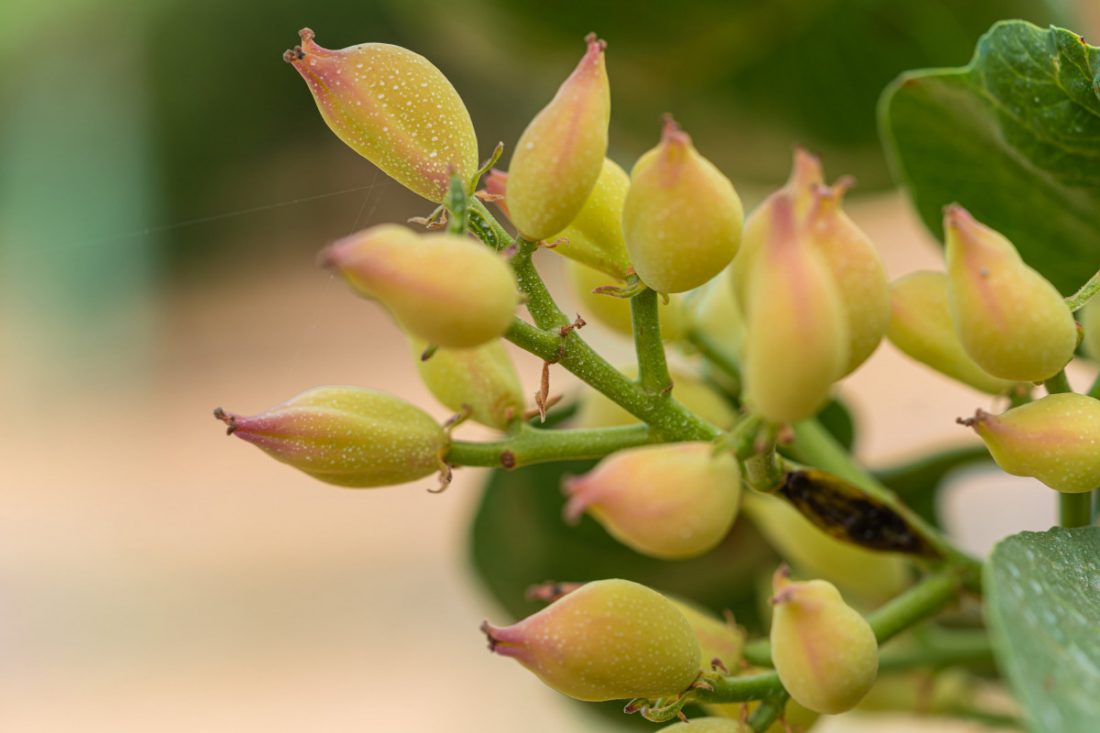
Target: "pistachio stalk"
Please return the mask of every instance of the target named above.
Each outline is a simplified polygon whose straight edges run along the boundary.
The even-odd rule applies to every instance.
[[[657,293],[653,289],[645,288],[631,298],[631,310],[635,345],[639,369],[639,383],[647,394],[661,396],[667,395],[673,386],[669,373],[659,327]]]
[[[602,458],[623,449],[645,445],[653,441],[653,434],[645,424],[591,429],[543,430],[525,424],[515,433],[501,440],[484,442],[452,441],[445,460],[452,465],[515,468],[546,462]]]

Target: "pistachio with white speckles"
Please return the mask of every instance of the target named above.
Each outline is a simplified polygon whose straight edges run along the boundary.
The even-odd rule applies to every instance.
[[[1090,491],[1100,486],[1100,400],[1084,395],[1072,393],[1057,393],[1011,409],[1000,415],[992,415],[979,410],[974,417],[959,421],[973,428],[986,444],[997,464],[1009,474],[1033,477],[1055,490],[1065,493],[1081,493]]]
[[[770,637],[773,662],[781,681],[794,700],[812,711],[827,714],[837,714],[853,709],[874,685],[878,669],[878,645],[873,630],[862,616],[846,604],[834,585],[822,580],[792,581],[782,568],[773,578],[774,608]]]
[[[518,141],[509,166],[508,191],[508,214],[522,236],[533,240],[545,239],[561,231],[578,215],[596,184],[606,155],[610,114],[610,94],[604,56],[605,42],[591,34],[586,38],[587,50],[572,74],[565,80],[550,103],[535,116]]]
[[[741,241],[743,214],[740,198],[728,178],[696,150],[689,136],[669,116],[665,122],[659,144],[641,156],[632,169],[623,212],[623,231],[629,256],[641,281],[650,288],[662,293],[680,293],[699,286],[713,278],[727,266],[737,252]]]
[[[383,304],[408,333],[431,344],[452,348],[472,348],[500,337],[511,324],[520,297],[512,270],[501,256],[472,239],[450,234],[418,234],[397,225],[379,225],[342,239],[328,247],[321,255],[322,262],[340,273],[356,291]]]
[[[472,121],[458,93],[441,72],[424,57],[402,47],[380,43],[366,43],[339,50],[326,49],[316,44],[312,30],[302,29],[300,45],[284,53],[284,59],[295,67],[307,83],[325,122],[340,139],[395,180],[432,202],[443,202],[452,173],[471,181],[478,168],[478,147]]]
[[[663,697],[677,694],[687,689],[699,674],[700,646],[687,620],[672,602],[652,589],[630,581],[611,579],[589,582],[536,613],[511,626],[497,627],[484,622],[482,630],[488,638],[491,652],[515,659],[552,688],[577,700],[590,701]]]
[[[700,555],[714,548],[727,534],[736,516],[741,494],[740,473],[737,461],[727,453],[715,454],[712,443],[689,442],[640,447],[621,451],[604,459],[589,473],[566,481],[565,489],[569,497],[565,512],[566,520],[575,521],[587,511],[615,538],[642,554],[665,559],[681,559]]]
[[[963,347],[979,366],[994,376],[1015,381],[1042,381],[1056,375],[1071,359],[1077,344],[1077,331],[1072,315],[1063,298],[1050,282],[1024,262],[1011,242],[1002,235],[978,222],[961,206],[953,204],[945,208],[946,256],[949,280],[948,295],[953,322]]]
[[[428,359],[421,358],[429,345],[418,339],[410,339],[410,347],[422,380],[436,398],[448,408],[458,413],[468,410],[470,418],[481,424],[500,429],[505,428],[524,414],[525,401],[521,384],[515,368],[503,344],[498,339],[470,349],[437,348]]]
[[[271,456],[322,481],[344,487],[363,488],[399,484],[425,477],[440,469],[442,455],[448,444],[447,434],[430,416],[418,408],[386,393],[348,386],[326,386],[312,389],[257,415],[247,417],[216,409],[215,416],[227,424],[229,433],[258,447]]]

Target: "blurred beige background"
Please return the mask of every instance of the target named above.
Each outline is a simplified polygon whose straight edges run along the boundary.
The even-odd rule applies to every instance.
[[[434,404],[416,377],[402,337],[383,314],[314,266],[313,253],[328,240],[362,226],[428,212],[424,206],[327,135],[297,78],[277,57],[306,21],[332,30],[334,46],[375,37],[433,49],[467,99],[485,144],[514,137],[571,64],[576,51],[533,20],[508,16],[505,3],[368,2],[307,8],[293,2],[249,3],[77,0],[40,4],[18,0],[0,9],[6,109],[0,120],[0,731],[18,733],[351,730],[478,733],[600,731],[600,724],[508,660],[491,657],[477,628],[483,618],[501,619],[467,568],[465,534],[483,472],[462,469],[446,494],[428,494],[429,481],[391,489],[350,492],[319,484],[229,437],[209,413],[216,406],[253,413],[317,384],[349,383],[384,389],[426,407]],[[970,438],[953,420],[990,400],[907,362],[887,345],[840,389],[859,413],[862,457],[873,464]],[[1053,493],[1029,482],[989,474],[973,476],[946,497],[946,518],[959,542],[980,553],[1002,534],[1052,524]],[[879,193],[853,201],[850,211],[879,244],[892,276],[939,264],[939,252],[898,194]],[[753,143],[724,134],[725,109],[704,108],[703,93],[684,109],[702,151],[785,175],[785,152],[800,136],[784,123],[761,157]],[[492,20],[531,46],[537,86],[502,61],[496,44],[469,45]],[[653,106],[677,101],[669,86],[647,89],[645,70],[624,65],[622,90],[638,119],[657,120]],[[843,718],[818,727],[821,731],[948,730],[939,720],[912,724]],[[653,142],[629,114],[616,142],[623,164]],[[626,361],[630,345],[593,325],[584,333]],[[644,60],[691,51],[691,44],[651,48],[642,36],[633,49]],[[878,155],[874,140],[862,142],[842,158],[857,166]],[[591,21],[583,17],[558,22],[557,37],[580,38]],[[749,203],[766,190],[727,165]],[[539,365],[521,357],[521,373],[533,393]],[[557,284],[555,256],[542,252],[540,266]],[[449,32],[462,41],[465,54],[442,42]],[[555,369],[555,391],[572,383]],[[847,171],[825,157],[832,177]]]

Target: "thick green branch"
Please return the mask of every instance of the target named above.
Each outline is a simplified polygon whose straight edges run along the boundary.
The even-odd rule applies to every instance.
[[[484,442],[453,441],[445,458],[450,465],[516,468],[542,462],[600,458],[623,449],[651,443],[651,432],[646,425],[587,429],[559,430],[542,430],[524,425],[517,433],[501,440]]]
[[[672,386],[660,333],[658,310],[658,293],[648,288],[644,288],[632,297],[630,302],[633,331],[639,371],[639,383],[647,394],[657,396],[667,395]]]

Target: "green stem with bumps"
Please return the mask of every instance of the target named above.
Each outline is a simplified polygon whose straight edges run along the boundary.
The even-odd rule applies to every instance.
[[[1072,312],[1076,312],[1083,307],[1095,296],[1100,292],[1100,272],[1097,272],[1073,295],[1065,299],[1066,303]]]
[[[644,288],[632,297],[630,302],[633,331],[639,371],[639,383],[647,394],[658,396],[667,395],[673,385],[668,371],[665,353],[660,333],[658,310],[658,293],[648,288]]]
[[[483,442],[453,441],[444,459],[453,465],[495,467],[511,469],[544,462],[600,458],[620,450],[647,444],[654,440],[648,425],[638,425],[588,429],[542,430],[525,424],[514,434],[500,440]]]

